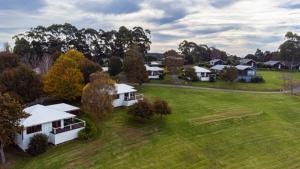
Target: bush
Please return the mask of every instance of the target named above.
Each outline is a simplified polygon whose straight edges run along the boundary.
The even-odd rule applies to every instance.
[[[48,136],[44,134],[37,134],[33,136],[30,140],[30,141],[27,151],[28,153],[34,156],[38,155],[47,151],[48,147]]]
[[[222,79],[222,80],[231,82],[235,81],[238,77],[238,70],[234,67],[226,67],[221,71],[220,75],[220,79]]]
[[[78,139],[81,140],[88,140],[96,136],[97,132],[97,128],[95,124],[92,122],[88,120],[86,120],[86,124],[85,128],[78,133]]]
[[[142,120],[146,119],[150,119],[152,118],[154,114],[153,111],[153,107],[151,103],[146,99],[138,101],[138,103],[132,106],[128,109],[128,114],[132,115]]]
[[[253,77],[251,80],[251,83],[263,83],[266,81],[262,78],[264,77],[259,76],[255,76],[257,77]]]
[[[191,81],[195,81],[193,82],[198,81],[199,81],[199,79],[196,73],[194,68],[186,68],[185,71],[185,79]]]
[[[156,99],[153,104],[153,107],[154,113],[158,115],[162,118],[162,116],[171,114],[172,111],[171,108],[165,100],[157,99]]]

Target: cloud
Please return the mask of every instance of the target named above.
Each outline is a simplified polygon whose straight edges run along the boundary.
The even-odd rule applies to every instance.
[[[235,54],[239,56],[244,56],[249,53],[253,53],[258,48],[265,50],[277,50],[279,45],[283,42],[285,33],[288,31],[300,32],[300,26],[299,20],[300,16],[300,3],[294,0],[188,0],[153,0],[149,1],[143,0],[52,0],[27,0],[25,4],[23,0],[6,0],[0,1],[0,43],[8,41],[12,43],[11,36],[24,32],[39,25],[47,26],[53,24],[62,24],[66,22],[70,23],[80,28],[90,28],[107,30],[116,29],[123,25],[131,28],[135,26],[141,26],[145,28],[150,29],[152,33],[151,38],[152,39],[151,52],[162,52],[171,48],[177,49],[180,42],[184,40],[194,41],[199,44],[207,44],[226,51],[231,54]]]

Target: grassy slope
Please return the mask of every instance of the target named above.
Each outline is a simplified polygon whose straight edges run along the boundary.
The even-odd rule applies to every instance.
[[[51,149],[47,153],[29,160],[25,159],[18,161],[16,168],[101,168],[127,168],[163,168],[230,168],[300,168],[300,98],[281,95],[236,94],[219,92],[199,91],[184,89],[148,88],[144,89],[145,95],[153,98],[158,96],[168,100],[175,112],[164,120],[154,120],[141,125],[129,119],[124,110],[117,110],[110,118],[98,124],[102,127],[102,134],[96,140],[85,143],[74,141]],[[229,119],[212,122],[212,115],[224,115]],[[232,114],[254,114],[259,115],[230,119]]]
[[[258,75],[262,75],[266,82],[264,83],[257,83],[259,84],[253,83],[229,83],[222,81],[218,81],[213,83],[209,82],[197,82],[189,83],[189,85],[196,86],[206,87],[219,88],[229,89],[244,90],[266,91],[278,91],[283,88],[282,87],[282,83],[283,83],[281,76],[282,76],[282,72],[274,71],[258,71]],[[153,83],[157,83],[168,84],[172,83],[172,82],[168,76],[165,80],[157,80],[150,82]],[[300,72],[294,73],[295,78],[300,79],[300,73],[298,73]]]

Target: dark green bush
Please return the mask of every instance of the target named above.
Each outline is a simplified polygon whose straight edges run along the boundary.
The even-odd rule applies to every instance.
[[[38,155],[47,151],[48,147],[48,136],[44,134],[37,134],[33,136],[30,140],[30,141],[27,151],[28,153],[34,156]]]
[[[95,124],[92,122],[88,120],[86,120],[86,124],[85,128],[78,133],[78,139],[83,140],[88,140],[96,136],[97,132],[97,128]]]

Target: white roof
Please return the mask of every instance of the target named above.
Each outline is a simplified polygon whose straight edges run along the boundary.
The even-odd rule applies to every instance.
[[[146,71],[162,71],[165,69],[158,67],[151,67],[147,65],[145,65],[146,69]]]
[[[205,68],[197,66],[192,67],[194,68],[196,73],[210,73],[211,71]]]
[[[20,124],[24,126],[24,127],[28,127],[36,125],[42,124],[59,120],[72,118],[76,116],[74,115],[63,111],[59,111],[51,109],[46,106],[45,106],[38,104],[33,106],[25,108],[23,111],[29,114],[30,116],[24,119],[22,119]]]
[[[249,68],[252,69],[252,67],[250,66],[242,65],[238,65],[235,67],[239,70],[244,70]]]
[[[108,67],[102,67],[102,71],[105,72],[109,71],[108,70]]]
[[[46,106],[46,107],[53,110],[68,112],[73,111],[79,110],[80,108],[67,104],[63,103],[61,103],[59,104],[50,105]]]
[[[151,61],[150,64],[153,65],[162,65],[162,63],[157,61]]]
[[[117,94],[127,93],[131,92],[135,92],[138,91],[133,88],[135,87],[126,84],[115,84]]]
[[[230,65],[216,65],[210,68],[212,70],[222,70],[226,67],[230,67]]]

